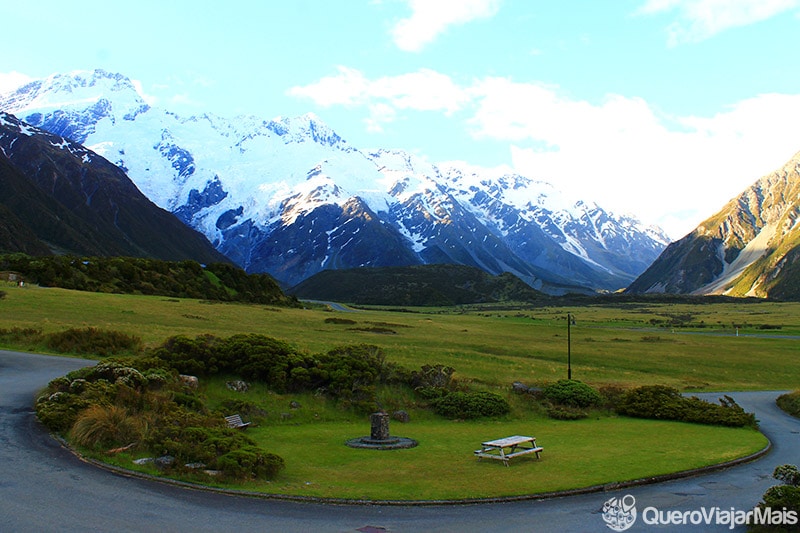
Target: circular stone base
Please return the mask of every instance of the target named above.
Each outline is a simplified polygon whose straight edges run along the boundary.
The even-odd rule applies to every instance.
[[[369,437],[362,437],[348,440],[346,443],[347,446],[355,448],[384,450],[413,448],[419,444],[415,440],[408,438],[391,436],[387,439],[373,439]]]

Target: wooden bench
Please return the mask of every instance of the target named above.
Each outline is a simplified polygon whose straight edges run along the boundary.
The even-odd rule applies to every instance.
[[[528,454],[535,453],[537,458],[540,459],[540,454],[544,449],[536,444],[535,437],[522,436],[517,435],[509,437],[481,443],[482,448],[473,452],[479,458],[487,458],[501,460],[508,466],[508,461],[512,458]]]
[[[226,421],[229,428],[241,429],[245,429],[251,424],[248,422],[246,423],[242,421],[241,417],[238,413],[233,415],[227,416],[224,417]]]

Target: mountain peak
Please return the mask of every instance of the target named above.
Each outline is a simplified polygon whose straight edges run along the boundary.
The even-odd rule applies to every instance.
[[[82,144],[94,130],[97,123],[108,116],[112,121],[131,120],[141,113],[148,111],[149,107],[130,79],[122,75],[98,69],[93,71],[77,71],[67,74],[54,74],[46,78],[33,81],[9,93],[0,96],[0,110],[10,111],[28,123]]]
[[[627,290],[634,293],[651,292],[684,293],[771,297],[786,299],[800,299],[800,289],[796,282],[800,269],[800,152],[778,170],[761,178],[683,238],[669,246],[662,254]]]
[[[297,117],[287,117],[279,116],[272,120],[268,126],[271,130],[284,138],[284,142],[305,142],[310,140],[319,144],[325,145],[345,150],[350,148],[346,140],[342,138],[316,115],[310,112]]]

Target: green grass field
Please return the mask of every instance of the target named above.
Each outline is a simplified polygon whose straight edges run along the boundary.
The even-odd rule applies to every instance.
[[[320,352],[341,344],[366,343],[381,346],[390,360],[412,368],[436,362],[454,367],[458,377],[490,386],[505,387],[518,380],[533,385],[567,377],[567,312],[578,319],[571,329],[571,364],[574,378],[597,386],[610,383],[671,385],[683,390],[775,390],[796,388],[800,371],[800,303],[770,303],[687,305],[656,305],[568,308],[547,307],[527,310],[447,309],[422,309],[417,312],[363,311],[348,313],[327,311],[322,306],[314,309],[294,309],[238,304],[223,304],[145,296],[100,294],[52,289],[10,287],[0,305],[0,330],[15,327],[42,327],[45,333],[87,325],[139,335],[147,346],[156,346],[172,335],[258,333],[284,340],[305,351]],[[692,317],[681,327],[655,327],[653,323],[675,317]],[[357,321],[355,325],[329,324],[324,319],[334,316]],[[5,345],[10,348],[47,351],[43,346]],[[395,332],[381,333],[352,329],[372,327]]]
[[[412,406],[409,424],[392,423],[392,434],[418,439],[418,448],[388,452],[350,449],[343,444],[348,439],[369,434],[369,421],[309,395],[297,399],[303,407],[284,420],[281,415],[293,398],[254,387],[241,398],[261,405],[270,415],[247,431],[266,449],[284,457],[288,466],[275,482],[238,487],[272,493],[359,499],[420,499],[483,498],[548,492],[652,476],[704,466],[746,455],[763,448],[767,440],[757,431],[633,419],[603,415],[575,422],[554,421],[531,408],[509,390],[514,380],[537,386],[567,377],[567,312],[577,317],[570,338],[572,377],[595,386],[665,384],[687,391],[782,390],[799,388],[800,366],[800,303],[760,303],[685,305],[652,304],[584,307],[416,309],[402,312],[374,309],[349,313],[328,311],[325,307],[294,309],[142,296],[86,293],[55,289],[0,287],[8,293],[0,302],[0,330],[18,327],[41,327],[45,333],[86,325],[139,335],[147,346],[156,346],[172,335],[259,333],[285,340],[302,350],[320,352],[342,344],[366,343],[381,346],[389,360],[413,369],[439,363],[454,367],[457,378],[508,396],[514,407],[512,414],[497,420],[470,422],[447,421]],[[476,460],[472,453],[482,441],[514,434],[532,434],[545,450],[540,461],[529,456],[513,461],[508,469],[498,461]],[[200,389],[212,404],[233,394],[218,383],[207,383]],[[387,406],[403,406],[414,399],[392,397],[403,392],[384,390],[378,398]],[[46,347],[4,340],[3,348],[47,352]],[[333,316],[356,321],[356,325],[325,323]]]

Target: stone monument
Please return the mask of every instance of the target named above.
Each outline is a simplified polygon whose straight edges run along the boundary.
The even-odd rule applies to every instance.
[[[348,440],[346,444],[351,447],[357,448],[380,449],[384,450],[389,449],[396,449],[411,448],[417,445],[417,441],[408,438],[391,436],[389,429],[389,415],[384,412],[377,412],[370,415],[371,432],[369,437],[362,437]]]

